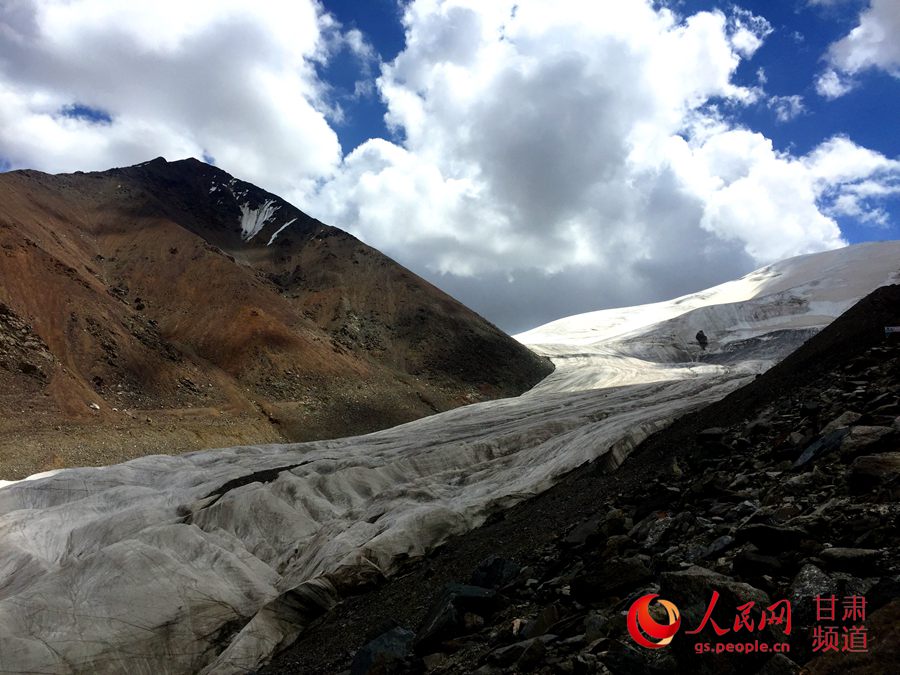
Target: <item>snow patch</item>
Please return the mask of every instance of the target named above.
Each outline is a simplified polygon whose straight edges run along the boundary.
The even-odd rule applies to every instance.
[[[284,224],[272,235],[267,244],[267,246],[271,246],[281,232],[297,220],[296,218],[295,218],[288,221]]]
[[[263,229],[268,220],[278,211],[281,205],[276,205],[274,200],[265,200],[261,206],[257,209],[250,208],[248,204],[246,203],[240,205],[241,215],[242,240],[246,241],[250,240]]]

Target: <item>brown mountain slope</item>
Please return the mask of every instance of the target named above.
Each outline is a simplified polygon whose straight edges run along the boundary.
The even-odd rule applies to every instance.
[[[469,402],[521,393],[549,373],[551,365],[433,286],[348,234],[318,222],[279,198],[194,159],[171,162],[159,159],[136,166],[96,173],[52,176],[28,170],[0,174],[0,404],[7,413],[0,422],[0,478],[20,477],[33,471],[66,465],[116,461],[140,454],[181,451],[218,445],[312,439],[367,432]]]

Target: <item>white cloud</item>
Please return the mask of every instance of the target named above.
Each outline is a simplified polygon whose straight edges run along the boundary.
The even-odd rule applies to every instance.
[[[857,195],[850,193],[845,193],[838,196],[835,200],[831,208],[831,212],[839,216],[848,216],[856,219],[861,222],[885,228],[888,227],[889,216],[885,210],[877,207],[873,208],[866,205],[862,202]]]
[[[900,179],[895,172],[891,175],[884,176],[881,181],[875,180],[863,180],[848,186],[847,190],[860,197],[885,197],[900,194]]]
[[[742,129],[732,129],[716,135],[693,147],[684,140],[673,140],[673,160],[679,174],[692,176],[693,189],[705,205],[699,226],[721,238],[738,242],[757,263],[841,245],[840,233],[834,221],[821,212],[818,205],[826,187],[833,184],[823,180],[831,155],[824,156],[818,162],[811,158],[796,159],[775,151],[770,140],[760,134]]]
[[[357,29],[350,29],[344,36],[344,41],[354,53],[363,58],[367,62],[378,60],[378,56],[374,48],[366,39],[363,33]]]
[[[745,58],[751,58],[756,51],[761,47],[765,38],[774,31],[771,25],[764,17],[754,15],[749,11],[735,7],[730,18],[731,43],[736,51]]]
[[[900,31],[900,3],[895,0],[871,0],[869,6],[860,14],[857,25],[845,36],[830,46],[827,55],[830,66],[817,80],[817,91],[827,98],[838,98],[852,89],[852,76],[871,68],[881,69],[896,78],[900,78],[900,40],[896,39]]]
[[[840,97],[852,90],[855,85],[851,79],[846,75],[838,74],[834,69],[827,69],[816,79],[816,91],[822,96],[828,99],[835,99]]]
[[[470,273],[506,268],[509,263],[498,257],[513,249],[520,265],[556,270],[572,261],[597,262],[599,249],[590,240],[625,210],[639,211],[641,198],[621,185],[631,179],[631,157],[637,163],[684,124],[685,117],[713,97],[742,101],[754,100],[755,92],[732,84],[730,77],[739,61],[724,14],[702,12],[681,23],[668,11],[656,12],[645,3],[621,3],[552,7],[542,3],[519,3],[514,14],[511,3],[420,2],[409,5],[406,15],[408,46],[395,62],[384,67],[379,84],[388,106],[388,122],[405,136],[405,149],[432,169],[432,190],[441,185],[457,213],[431,214],[430,219],[446,221],[439,241],[456,241],[461,248],[459,263],[452,263],[453,253],[442,243],[438,270]],[[396,224],[356,219],[355,205],[343,199],[344,182],[324,188],[325,215],[380,245],[393,240],[384,233]],[[385,147],[380,143],[369,153],[347,158],[348,171],[364,173],[372,183],[380,172]],[[754,23],[745,18],[732,24],[743,35]],[[487,251],[473,257],[472,240],[482,242]],[[361,157],[380,157],[364,171]],[[471,223],[482,223],[479,233],[473,232]],[[421,200],[425,208],[435,197]]]
[[[770,97],[767,103],[769,108],[775,111],[777,119],[782,122],[787,122],[805,113],[806,109],[803,101],[803,97],[799,95],[792,95],[788,96],[774,96]]]
[[[837,136],[822,144],[803,160],[814,180],[815,189],[819,192],[823,210],[830,215],[851,217],[860,222],[882,227],[889,226],[889,215],[878,202],[894,195],[900,194],[900,161],[888,159],[879,153],[858,146],[844,136]]]
[[[842,184],[873,176],[888,174],[895,175],[900,171],[900,162],[887,158],[880,153],[858,146],[845,136],[836,136],[823,143],[804,159],[806,165],[815,179],[824,185]]]
[[[778,152],[764,136],[735,126],[727,111],[757,101],[763,90],[735,85],[733,77],[740,62],[760,45],[772,27],[743,13],[703,12],[684,18],[648,2],[567,4],[520,1],[516,3],[419,0],[406,7],[407,48],[382,70],[379,87],[388,107],[387,119],[403,142],[369,141],[346,159],[336,181],[325,184],[314,207],[317,216],[348,229],[405,262],[509,328],[522,328],[559,315],[613,304],[648,301],[711,285],[778,258],[841,246],[837,200],[846,186],[894,168],[860,159],[878,156],[843,139],[831,140],[804,158]],[[775,97],[768,103],[784,120],[804,112],[801,97]],[[838,155],[851,164],[844,174],[830,168]]]
[[[340,115],[339,109],[328,102],[327,90],[316,76],[315,63],[326,58],[340,34],[335,22],[312,1],[257,0],[251,4],[238,0],[132,0],[126,3],[101,0],[22,0],[0,6],[0,153],[14,165],[53,171],[100,169],[139,162],[161,154],[173,158],[211,154],[223,168],[276,190],[307,190],[340,163],[340,145],[326,117]],[[75,102],[108,112],[113,122],[100,129],[88,119],[68,119],[59,111]],[[367,44],[351,31],[345,38],[349,47],[364,52]]]

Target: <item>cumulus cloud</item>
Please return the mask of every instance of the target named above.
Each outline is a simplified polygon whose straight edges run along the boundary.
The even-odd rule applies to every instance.
[[[844,245],[835,217],[846,215],[847,187],[896,169],[890,161],[843,138],[830,140],[804,158],[777,151],[766,137],[735,125],[728,112],[761,99],[762,87],[742,87],[733,82],[737,66],[759,49],[772,27],[746,12],[702,12],[685,17],[649,2],[605,3],[477,2],[418,0],[405,8],[406,49],[383,69],[377,84],[389,110],[386,119],[402,141],[372,140],[346,157],[334,180],[324,184],[313,206],[320,217],[348,229],[410,265],[512,331],[579,310],[660,299],[724,281],[771,260]],[[789,119],[804,111],[801,97],[768,98],[778,117]],[[830,167],[853,159],[843,174]],[[875,218],[875,206],[862,204],[860,208]]]
[[[900,4],[895,0],[871,0],[869,6],[860,14],[857,25],[845,36],[830,46],[826,57],[830,66],[816,81],[817,91],[826,98],[838,98],[854,88],[853,76],[870,68],[881,69],[896,78],[900,78],[900,40],[896,39],[900,31]]]
[[[274,189],[304,192],[338,165],[341,158],[339,142],[328,120],[340,110],[329,103],[327,88],[317,78],[315,66],[343,43],[367,57],[367,45],[360,35],[341,33],[336,23],[313,1],[257,0],[251,4],[238,0],[132,0],[126,3],[101,0],[20,0],[0,5],[0,154],[15,166],[28,166],[50,171],[99,169],[142,161],[161,154],[170,158],[211,155],[226,169]],[[66,110],[77,105],[107,116],[103,125],[90,116],[66,115]]]
[[[345,159],[343,176],[324,187],[317,205],[326,217],[406,259],[424,260],[437,272],[465,275],[538,269],[551,275],[571,266],[615,264],[617,249],[648,245],[654,237],[644,193],[666,178],[664,168],[631,166],[631,155],[648,154],[683,125],[684,117],[715,96],[738,101],[753,99],[756,94],[729,81],[738,62],[725,15],[704,13],[680,23],[669,11],[657,12],[642,3],[625,3],[552,7],[539,3],[506,4],[412,3],[406,12],[407,48],[393,63],[385,66],[379,85],[388,106],[388,123],[406,139],[402,147],[377,140],[364,145]],[[744,35],[746,21],[731,24]]]
[[[816,187],[823,196],[822,203],[825,212],[835,216],[849,216],[862,223],[885,228],[890,224],[888,214],[881,205],[884,199],[900,194],[900,161],[889,159],[880,154],[856,145],[846,137],[838,136],[821,145],[804,160],[814,178]]]

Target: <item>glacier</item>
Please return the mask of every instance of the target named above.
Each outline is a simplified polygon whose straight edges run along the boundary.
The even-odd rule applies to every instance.
[[[255,669],[358,582],[392,573],[401,564],[484,522],[490,514],[550,487],[561,475],[591,460],[612,471],[638,443],[682,414],[723,396],[769,367],[876,287],[900,281],[900,242],[880,242],[809,255],[770,265],[732,282],[666,302],[592,312],[555,321],[515,337],[556,362],[556,372],[520,397],[470,405],[365,436],[299,444],[235,447],[171,456],[151,456],[108,467],[65,469],[0,486],[0,670],[41,672],[236,673]],[[702,328],[710,338],[709,350],[702,353],[692,338]]]

